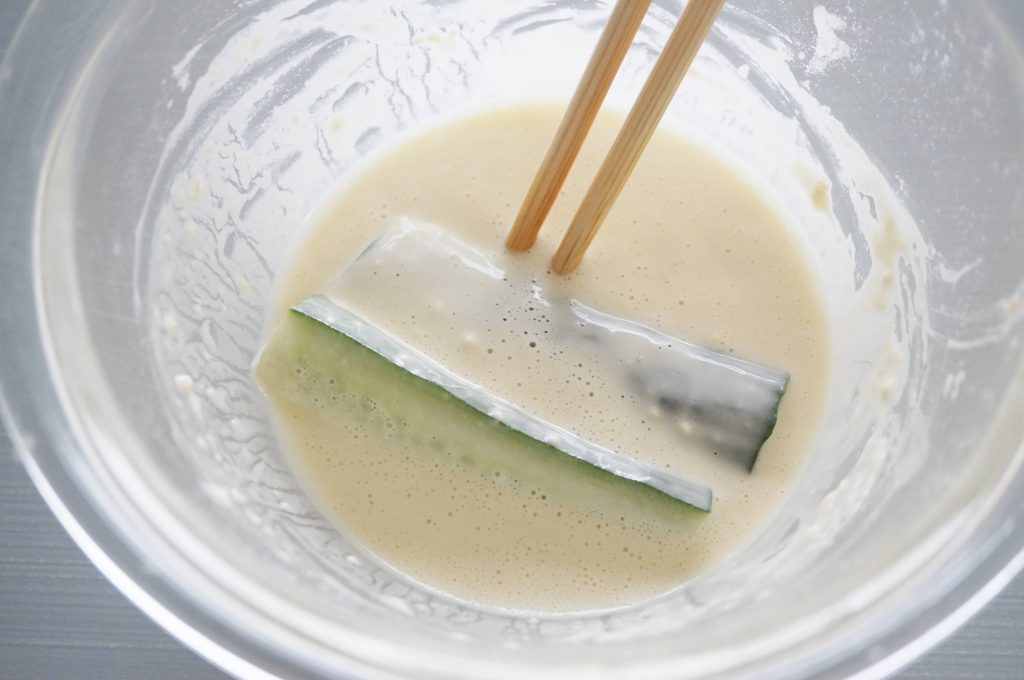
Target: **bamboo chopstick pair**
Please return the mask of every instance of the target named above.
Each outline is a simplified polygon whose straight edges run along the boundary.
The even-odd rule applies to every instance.
[[[690,0],[580,206],[552,261],[552,270],[559,275],[569,273],[579,265],[587,248],[619,195],[666,110],[723,5],[726,0]],[[530,188],[506,242],[510,249],[520,251],[531,248],[571,168],[648,9],[651,0],[619,0],[616,5],[547,154]]]

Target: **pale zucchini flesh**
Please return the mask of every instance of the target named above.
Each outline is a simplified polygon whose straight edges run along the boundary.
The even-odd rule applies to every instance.
[[[711,457],[747,472],[753,471],[760,450],[773,431],[789,377],[786,372],[687,342],[648,326],[587,305],[558,281],[508,269],[503,257],[490,255],[436,226],[406,218],[380,236],[322,294],[352,312],[373,315],[376,326],[414,344],[402,322],[417,311],[428,314],[439,305],[456,319],[465,333],[493,346],[508,341],[510,347],[523,335],[536,340],[537,349],[521,359],[530,363],[537,375],[560,375],[567,356],[592,378],[598,375],[606,393],[622,393],[626,400],[617,416],[652,428],[661,440],[670,439],[683,458]],[[462,332],[430,339],[430,352],[450,353],[462,344]],[[568,402],[589,402],[582,382],[566,384],[560,396]],[[635,449],[629,453],[642,457],[643,452]]]

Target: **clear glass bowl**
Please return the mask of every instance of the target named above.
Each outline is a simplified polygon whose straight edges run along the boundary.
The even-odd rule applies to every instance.
[[[929,0],[866,0],[840,12],[782,0],[731,1],[668,119],[710,136],[789,197],[789,146],[824,178],[830,218],[801,220],[827,278],[834,316],[871,284],[877,251],[869,241],[885,213],[907,211],[920,233],[889,274],[897,295],[889,328],[847,317],[834,352],[846,376],[834,388],[817,446],[788,498],[758,537],[728,561],[657,600],[618,610],[553,616],[475,607],[409,582],[326,523],[299,488],[282,457],[249,371],[275,278],[308,215],[367,154],[410,125],[460,111],[530,98],[567,97],[608,10],[607,3],[578,1],[302,0],[36,0],[0,71],[0,158],[2,411],[18,450],[42,494],[79,544],[119,588],[167,629],[215,663],[243,676],[538,678],[553,677],[877,677],[892,671],[940,639],[990,598],[1021,566],[1024,541],[1024,364],[1022,360],[1024,273],[1024,13],[1017,2],[934,3]],[[681,8],[657,1],[611,97],[627,102]],[[873,368],[891,340],[903,349],[899,388],[883,413],[863,407]],[[894,186],[898,205],[871,178]],[[849,158],[871,159],[871,170],[858,170]],[[796,216],[807,207],[790,198]]]

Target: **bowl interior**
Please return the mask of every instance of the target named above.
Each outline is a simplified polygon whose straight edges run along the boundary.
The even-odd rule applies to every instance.
[[[1024,82],[1019,43],[999,5],[866,0],[844,14],[773,0],[731,2],[668,115],[668,123],[712,141],[778,197],[823,277],[834,339],[832,388],[816,444],[790,495],[756,539],[727,561],[661,598],[623,609],[558,616],[475,607],[412,582],[376,559],[326,521],[295,482],[249,370],[259,346],[274,282],[310,215],[360,164],[407,129],[481,108],[568,97],[609,10],[603,2],[335,2],[96,2],[96,38],[50,134],[33,233],[35,312],[52,383],[76,444],[61,454],[90,501],[149,568],[248,637],[313,669],[417,669],[470,677],[557,674],[586,661],[650,676],[693,677],[775,663],[827,664],[858,653],[956,587],[1003,537],[995,530],[1018,503],[1022,403],[1024,144]],[[634,96],[679,12],[676,2],[657,2],[609,99],[621,108]],[[829,188],[826,211],[807,199],[818,185]]]

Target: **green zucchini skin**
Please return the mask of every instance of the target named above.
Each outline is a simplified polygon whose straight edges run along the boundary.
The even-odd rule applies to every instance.
[[[266,392],[298,406],[319,411],[326,417],[350,419],[354,427],[370,430],[399,446],[410,447],[421,455],[438,456],[454,464],[546,494],[550,498],[615,507],[672,522],[698,522],[710,510],[711,492],[706,487],[706,508],[683,501],[645,483],[619,476],[530,436],[494,418],[451,393],[448,389],[400,366],[335,327],[293,308],[275,331],[256,364],[255,375]]]

